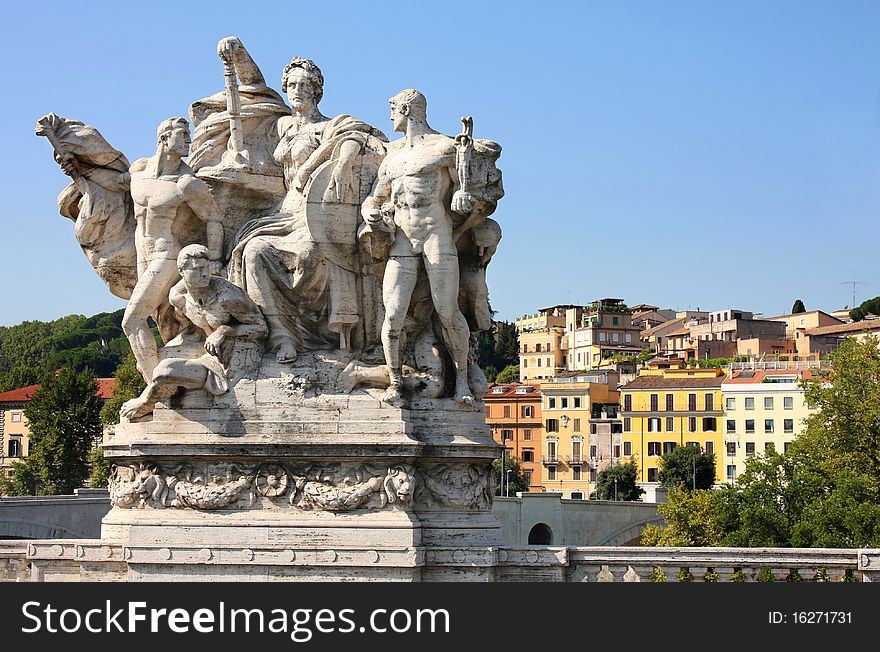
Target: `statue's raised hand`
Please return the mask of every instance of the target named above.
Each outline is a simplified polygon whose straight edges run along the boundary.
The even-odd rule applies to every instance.
[[[226,63],[232,63],[235,52],[238,48],[242,47],[241,41],[236,37],[227,37],[222,39],[218,42],[217,49],[218,56]]]

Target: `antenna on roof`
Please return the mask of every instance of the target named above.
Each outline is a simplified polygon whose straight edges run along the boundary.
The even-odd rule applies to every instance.
[[[852,284],[852,301],[851,308],[855,308],[857,304],[856,303],[856,284],[863,284],[863,281],[853,279],[853,280],[842,282],[840,284]],[[851,272],[852,276],[854,276],[854,272]]]

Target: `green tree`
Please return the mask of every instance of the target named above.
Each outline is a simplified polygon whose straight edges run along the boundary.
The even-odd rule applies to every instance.
[[[97,396],[97,384],[93,375],[87,371],[78,373],[68,369],[62,369],[56,374],[46,378],[23,412],[29,423],[30,435],[30,449],[26,463],[14,465],[12,482],[3,489],[9,493],[27,488],[29,493],[40,495],[69,494],[81,486],[89,476],[88,457],[97,438],[101,435],[100,400]]]
[[[90,471],[89,486],[93,488],[107,488],[112,465],[108,459],[104,456],[102,448],[94,447],[89,454],[89,463]]]
[[[686,491],[679,486],[670,490],[667,502],[658,505],[658,512],[666,521],[666,526],[649,525],[642,529],[641,544],[648,546],[717,546],[722,543],[723,529],[717,517],[717,494],[711,490]]]
[[[602,500],[638,501],[645,491],[637,485],[638,468],[634,460],[628,462],[610,466],[600,471],[597,477],[597,499]]]
[[[519,338],[514,324],[507,322],[496,322],[495,345],[494,349],[495,355],[493,362],[494,366],[499,369],[512,365],[519,366]]]
[[[504,461],[504,494],[508,496],[515,496],[516,492],[526,492],[530,489],[522,469],[520,460],[515,457],[507,455]],[[492,471],[495,483],[495,495],[500,497],[502,489],[502,464],[500,458],[493,461],[492,466]]]
[[[791,314],[797,314],[806,312],[806,309],[802,300],[800,299],[796,299],[791,310]]]
[[[870,314],[876,315],[880,315],[880,296],[867,300],[858,306],[850,310],[850,318],[856,321],[861,321]]]
[[[661,468],[659,474],[659,478],[662,485],[669,488],[683,486],[687,489],[709,489],[714,485],[716,471],[714,454],[705,453],[695,446],[679,446],[661,456]]]
[[[41,370],[37,368],[29,366],[19,365],[5,372],[0,373],[0,392],[5,392],[40,383],[43,375]]]
[[[106,425],[113,425],[119,422],[120,409],[123,403],[138,396],[145,388],[145,383],[142,376],[136,366],[136,360],[130,351],[114,375],[117,380],[116,386],[110,399],[106,401],[101,410],[101,420]]]
[[[497,375],[495,382],[500,384],[513,383],[519,381],[519,365],[510,365],[503,368]]]

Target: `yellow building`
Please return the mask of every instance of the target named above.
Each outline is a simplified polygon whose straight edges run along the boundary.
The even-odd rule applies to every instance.
[[[550,327],[541,329],[519,333],[520,348],[520,380],[524,382],[532,380],[540,380],[552,378],[566,369],[566,361],[563,349],[563,337],[564,329],[560,327]]]
[[[617,391],[617,374],[612,371],[593,371],[557,377],[541,383],[541,392],[543,396],[542,413],[544,424],[544,438],[542,456],[542,486],[544,490],[562,492],[564,498],[587,499],[595,486],[595,462],[598,456],[594,453],[592,463],[590,457],[590,420],[595,413],[596,417],[606,405],[616,407],[619,402],[619,395]]]
[[[678,446],[689,445],[698,446],[706,452],[716,454],[716,483],[724,482],[720,453],[723,441],[722,422],[723,415],[722,384],[726,377],[723,369],[670,369],[645,369],[641,375],[621,388],[623,431],[622,435],[624,459],[634,459],[639,468],[638,483],[659,483],[660,457]]]
[[[799,385],[800,379],[809,378],[812,372],[800,370],[737,370],[721,384],[724,403],[724,447],[717,455],[717,464],[723,470],[726,481],[732,481],[744,471],[748,459],[772,449],[783,453],[803,429],[803,421],[812,411],[805,403],[803,390]]]

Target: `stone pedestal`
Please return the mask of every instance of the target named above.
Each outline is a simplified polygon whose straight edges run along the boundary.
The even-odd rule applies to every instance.
[[[102,522],[102,540],[46,548],[33,562],[44,578],[69,575],[79,565],[82,579],[157,581],[290,579],[295,580],[387,580],[416,581],[445,576],[426,569],[438,560],[461,561],[472,570],[455,572],[456,579],[487,579],[485,566],[493,564],[491,548],[501,544],[500,526],[490,509],[494,490],[490,464],[499,451],[484,421],[482,404],[462,406],[451,399],[420,399],[405,409],[390,407],[365,390],[348,395],[310,392],[313,381],[325,389],[337,364],[310,353],[289,367],[263,357],[257,380],[239,379],[231,392],[215,398],[198,391],[157,406],[151,418],[119,425],[102,447],[115,466],[110,484],[112,508]]]

